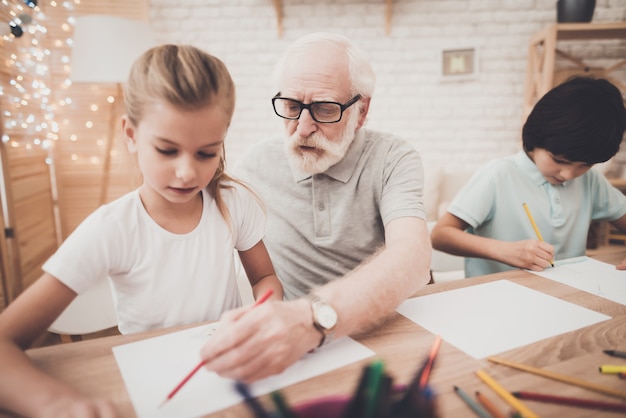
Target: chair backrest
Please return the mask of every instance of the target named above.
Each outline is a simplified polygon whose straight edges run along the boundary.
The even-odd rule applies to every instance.
[[[444,252],[433,249],[432,251],[431,264],[430,268],[433,281],[436,283],[461,279],[465,278],[464,265],[464,257],[452,255]],[[428,230],[430,232],[436,223],[436,221],[428,222]]]
[[[48,331],[61,335],[62,341],[71,341],[71,336],[79,336],[105,330],[114,327],[118,324],[115,307],[114,298],[108,276],[104,277],[91,288],[85,292],[77,296],[48,329]]]

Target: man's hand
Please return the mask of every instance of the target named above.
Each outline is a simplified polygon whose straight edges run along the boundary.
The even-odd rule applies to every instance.
[[[217,373],[221,376],[249,383],[271,375],[281,373],[319,343],[320,337],[319,331],[313,326],[311,308],[307,300],[300,299],[293,301],[269,301],[249,311],[245,307],[223,313],[219,329],[201,350],[201,357],[206,363],[206,368]]]

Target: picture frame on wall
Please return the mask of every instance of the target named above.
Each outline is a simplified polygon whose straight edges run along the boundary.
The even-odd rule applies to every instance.
[[[475,78],[478,73],[478,56],[476,47],[454,47],[456,48],[442,49],[441,54],[441,78],[446,81],[457,80],[469,80]]]

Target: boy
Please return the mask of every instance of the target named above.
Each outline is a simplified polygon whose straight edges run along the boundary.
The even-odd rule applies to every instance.
[[[601,173],[590,169],[594,164],[607,161],[618,152],[626,127],[626,111],[620,91],[607,80],[584,77],[575,77],[551,90],[537,102],[523,127],[523,150],[515,155],[493,161],[478,171],[457,195],[432,231],[431,236],[433,248],[466,257],[465,266],[466,277],[476,276],[520,268],[541,271],[555,260],[585,255],[587,233],[591,220],[606,220],[621,231],[626,232],[626,197],[609,183]],[[538,238],[523,208],[526,202],[544,241]]]

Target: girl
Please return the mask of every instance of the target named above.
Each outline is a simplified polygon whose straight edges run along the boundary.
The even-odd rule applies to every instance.
[[[256,298],[271,287],[274,299],[282,299],[282,290],[262,240],[265,226],[265,214],[254,194],[224,172],[224,141],[234,109],[235,88],[227,69],[220,60],[191,46],[164,45],[148,50],[134,63],[124,92],[127,112],[122,119],[123,132],[130,152],[135,153],[144,180],[140,188],[96,210],[72,233],[43,267],[44,274],[0,315],[0,406],[26,416],[72,417],[115,416],[114,409],[109,401],[85,399],[77,390],[54,380],[35,368],[23,351],[44,332],[75,296],[106,275],[110,277],[114,291],[120,333],[128,333],[216,319],[225,311],[241,305],[234,269],[233,249],[237,249]]]

